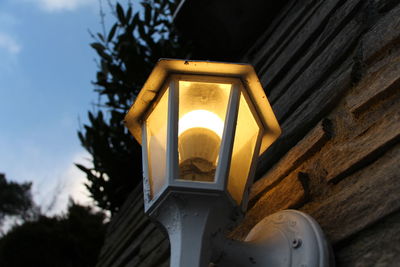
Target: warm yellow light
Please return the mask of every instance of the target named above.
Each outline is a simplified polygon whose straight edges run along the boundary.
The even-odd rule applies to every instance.
[[[218,163],[219,154],[224,128],[224,120],[226,116],[227,107],[232,85],[228,83],[224,84],[208,82],[179,81],[179,106],[178,111],[179,115],[178,128],[178,149],[179,171],[179,179],[184,180],[207,182],[213,182],[215,178],[215,174]]]
[[[179,121],[178,134],[179,136],[184,132],[189,129],[194,128],[205,128],[210,130],[217,134],[222,139],[222,135],[224,126],[223,120],[216,114],[206,110],[194,110],[189,112],[183,116]]]

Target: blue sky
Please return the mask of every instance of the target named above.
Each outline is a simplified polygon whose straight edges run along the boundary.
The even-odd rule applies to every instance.
[[[55,205],[48,213],[59,212],[65,208],[69,195],[80,202],[88,203],[87,193],[83,187],[84,175],[74,167],[73,162],[88,164],[88,155],[80,146],[76,133],[79,126],[79,119],[85,123],[87,110],[91,109],[97,97],[90,82],[95,78],[96,66],[94,60],[96,56],[89,44],[92,40],[88,33],[88,28],[93,32],[100,31],[98,0],[0,0],[0,172],[6,173],[6,178],[17,181],[32,181],[34,198],[46,211],[49,207],[52,200],[57,196]]]

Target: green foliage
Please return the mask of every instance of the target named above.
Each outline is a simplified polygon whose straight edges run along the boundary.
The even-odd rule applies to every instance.
[[[36,208],[33,202],[31,194],[31,183],[18,183],[6,180],[5,175],[0,173],[0,225],[6,216],[14,216],[20,219],[24,220],[28,220],[36,215]]]
[[[98,255],[104,240],[106,225],[103,223],[105,218],[103,213],[93,212],[90,208],[71,203],[69,207],[66,215],[59,217],[52,217],[40,216],[37,221],[27,222],[10,230],[0,241],[0,266],[5,267],[20,267],[31,266],[52,267],[56,266],[61,267],[87,267],[96,265]]]
[[[125,128],[123,124],[123,119],[158,59],[165,57],[174,58],[188,58],[188,47],[174,30],[171,23],[172,14],[176,6],[175,0],[147,0],[140,3],[142,8],[135,11],[130,4],[126,10],[117,2],[114,13],[116,21],[107,33],[100,33],[91,36],[96,40],[90,45],[97,53],[99,57],[98,70],[94,84],[100,98],[97,110],[88,113],[89,122],[78,134],[82,145],[93,157],[93,167],[87,167],[77,163],[77,167],[86,173],[88,181],[86,185],[92,197],[96,202],[98,206],[113,213],[117,211],[127,196],[142,179],[141,160],[141,149]]]

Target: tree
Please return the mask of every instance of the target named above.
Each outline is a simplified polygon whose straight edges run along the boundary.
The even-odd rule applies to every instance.
[[[9,181],[8,182],[4,174],[0,173],[0,226],[4,220],[5,216],[13,216],[19,219],[28,220],[34,218],[38,212],[37,208],[34,203],[32,199],[31,190],[32,183],[20,183]]]
[[[146,0],[141,2],[142,8],[133,13],[133,6],[129,5],[125,10],[118,2],[114,8],[116,21],[107,34],[103,32],[91,36],[96,40],[91,45],[96,51],[99,57],[98,71],[94,82],[95,90],[99,95],[100,99],[95,111],[88,112],[89,122],[78,133],[82,146],[91,154],[93,167],[87,167],[77,163],[77,167],[86,173],[88,181],[86,185],[92,197],[100,208],[114,212],[118,211],[127,196],[142,180],[141,157],[141,150],[140,145],[136,143],[123,124],[123,119],[145,81],[159,58],[167,57],[174,58],[188,58],[190,49],[190,45],[184,42],[172,27],[171,18],[176,6],[175,0]]]
[[[98,255],[102,246],[106,229],[104,222],[105,217],[103,213],[99,212],[94,212],[91,208],[82,206],[71,202],[68,208],[68,213],[62,216],[48,217],[42,215],[35,221],[26,222],[21,225],[14,226],[7,234],[0,239],[0,266],[5,267],[19,267],[32,266],[51,267],[55,266],[62,267],[90,267],[96,265]]]

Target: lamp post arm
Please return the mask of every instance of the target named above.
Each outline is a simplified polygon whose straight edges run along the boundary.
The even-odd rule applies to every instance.
[[[226,201],[222,201],[220,196],[197,194],[181,196],[167,198],[168,204],[164,205],[165,208],[152,215],[157,220],[162,224],[168,233],[171,246],[170,266],[177,267],[208,267],[211,259],[213,244],[215,238],[229,222],[229,220],[232,210],[232,205]]]

